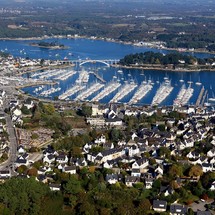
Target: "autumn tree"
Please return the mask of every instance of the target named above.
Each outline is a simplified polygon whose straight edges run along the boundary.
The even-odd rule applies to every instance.
[[[198,177],[202,175],[203,174],[202,167],[198,165],[195,165],[191,167],[188,174],[189,174],[190,177]]]

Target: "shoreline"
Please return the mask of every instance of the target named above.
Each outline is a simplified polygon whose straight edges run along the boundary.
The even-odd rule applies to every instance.
[[[97,38],[85,36],[65,36],[58,35],[54,36],[46,36],[36,37],[18,38],[0,38],[0,40],[5,41],[3,40],[10,41],[27,41],[36,40],[55,39],[82,39],[97,40],[116,43],[127,45],[131,45],[135,47],[145,47],[160,50],[172,51],[176,51],[180,53],[199,53],[215,55],[215,52],[212,52],[204,50],[179,50],[184,48],[174,48],[162,47],[144,46],[140,46],[134,44],[137,44],[133,42],[119,41],[114,39],[108,38]],[[46,47],[49,49],[55,49],[55,48]],[[47,48],[42,46],[41,48]],[[68,47],[66,48],[62,48],[64,49],[68,49]],[[56,49],[60,49],[61,48],[56,48]],[[35,47],[39,47],[41,46],[37,46]]]
[[[66,68],[74,67],[76,65],[72,64],[67,65],[69,64],[65,65],[60,65],[48,66],[44,66],[39,68],[35,68],[28,71],[24,71],[18,74],[18,76],[21,76],[25,74],[35,72],[41,70],[53,69]]]
[[[168,68],[156,67],[140,66],[131,66],[115,65],[111,65],[112,67],[117,68],[133,69],[146,70],[152,70],[163,71],[178,72],[197,72],[208,71],[215,72],[215,68],[211,69],[207,68],[209,69],[176,69]]]

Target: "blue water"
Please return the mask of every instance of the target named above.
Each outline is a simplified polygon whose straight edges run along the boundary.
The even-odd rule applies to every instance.
[[[17,57],[22,57],[52,59],[64,59],[66,56],[69,60],[88,59],[119,59],[128,54],[149,51],[154,51],[164,53],[168,53],[168,51],[141,47],[135,47],[131,45],[126,45],[112,42],[108,42],[96,40],[82,39],[57,39],[59,43],[69,47],[67,50],[53,50],[30,46],[30,42],[38,42],[34,40],[30,41],[0,41],[0,48],[2,51],[6,51]],[[193,81],[192,87],[194,88],[194,94],[190,101],[190,104],[194,104],[202,87],[195,85],[195,82],[200,81],[205,88],[208,89],[209,97],[212,97],[213,91],[215,88],[215,72],[202,71],[200,72],[181,72],[159,71],[145,71],[134,69],[124,69],[122,74],[117,73],[117,68],[108,68],[98,64],[94,65],[90,64],[85,64],[84,68],[88,70],[97,70],[98,72],[107,82],[113,79],[113,76],[117,76],[117,78],[123,85],[124,81],[132,79],[139,84],[144,80],[150,79],[155,83],[153,88],[148,95],[139,102],[142,104],[151,104],[152,99],[160,85],[164,81],[164,77],[168,77],[174,89],[165,101],[160,105],[171,105],[182,85],[178,80],[183,79],[188,87],[187,81]],[[67,89],[73,85],[78,75],[76,75],[63,82],[64,81],[59,82],[59,86],[63,89],[61,91],[54,94],[52,94],[52,98],[61,94]],[[196,53],[192,55],[202,58],[209,57],[213,57],[213,55],[202,53]],[[135,92],[134,90],[120,102],[127,102]],[[108,102],[113,97],[116,92],[100,101],[102,102]],[[30,87],[23,89],[27,92],[33,94],[34,87]],[[96,81],[96,78],[92,75],[90,75],[89,85]],[[56,41],[56,39],[49,39],[45,41]],[[90,100],[96,93],[86,99]],[[75,95],[69,99],[73,99],[78,95]]]

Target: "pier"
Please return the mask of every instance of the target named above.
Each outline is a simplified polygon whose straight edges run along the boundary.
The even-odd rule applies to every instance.
[[[200,106],[202,98],[204,94],[205,88],[204,90],[204,85],[201,90],[195,105],[198,106]]]
[[[206,98],[208,94],[208,90],[206,90],[204,94],[200,105],[203,106],[205,102]]]
[[[90,71],[92,72],[88,72],[92,74],[99,80],[103,83],[106,83],[106,81],[97,73],[93,71]]]

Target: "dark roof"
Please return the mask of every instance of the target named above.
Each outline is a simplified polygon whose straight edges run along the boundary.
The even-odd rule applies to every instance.
[[[170,206],[170,213],[176,214],[180,215],[178,214],[182,215],[185,215],[187,212],[187,207],[183,205],[173,204]]]
[[[66,168],[65,166],[65,171],[76,170],[76,166],[67,166]]]
[[[153,200],[153,209],[166,209],[167,205],[167,202],[162,200]]]
[[[140,182],[140,178],[135,176],[128,176],[125,178],[125,182],[131,182],[135,183],[136,182]]]
[[[198,215],[211,215],[211,212],[209,211],[199,211],[195,214]]]
[[[49,184],[49,187],[56,188],[61,188],[61,185],[59,184]]]

